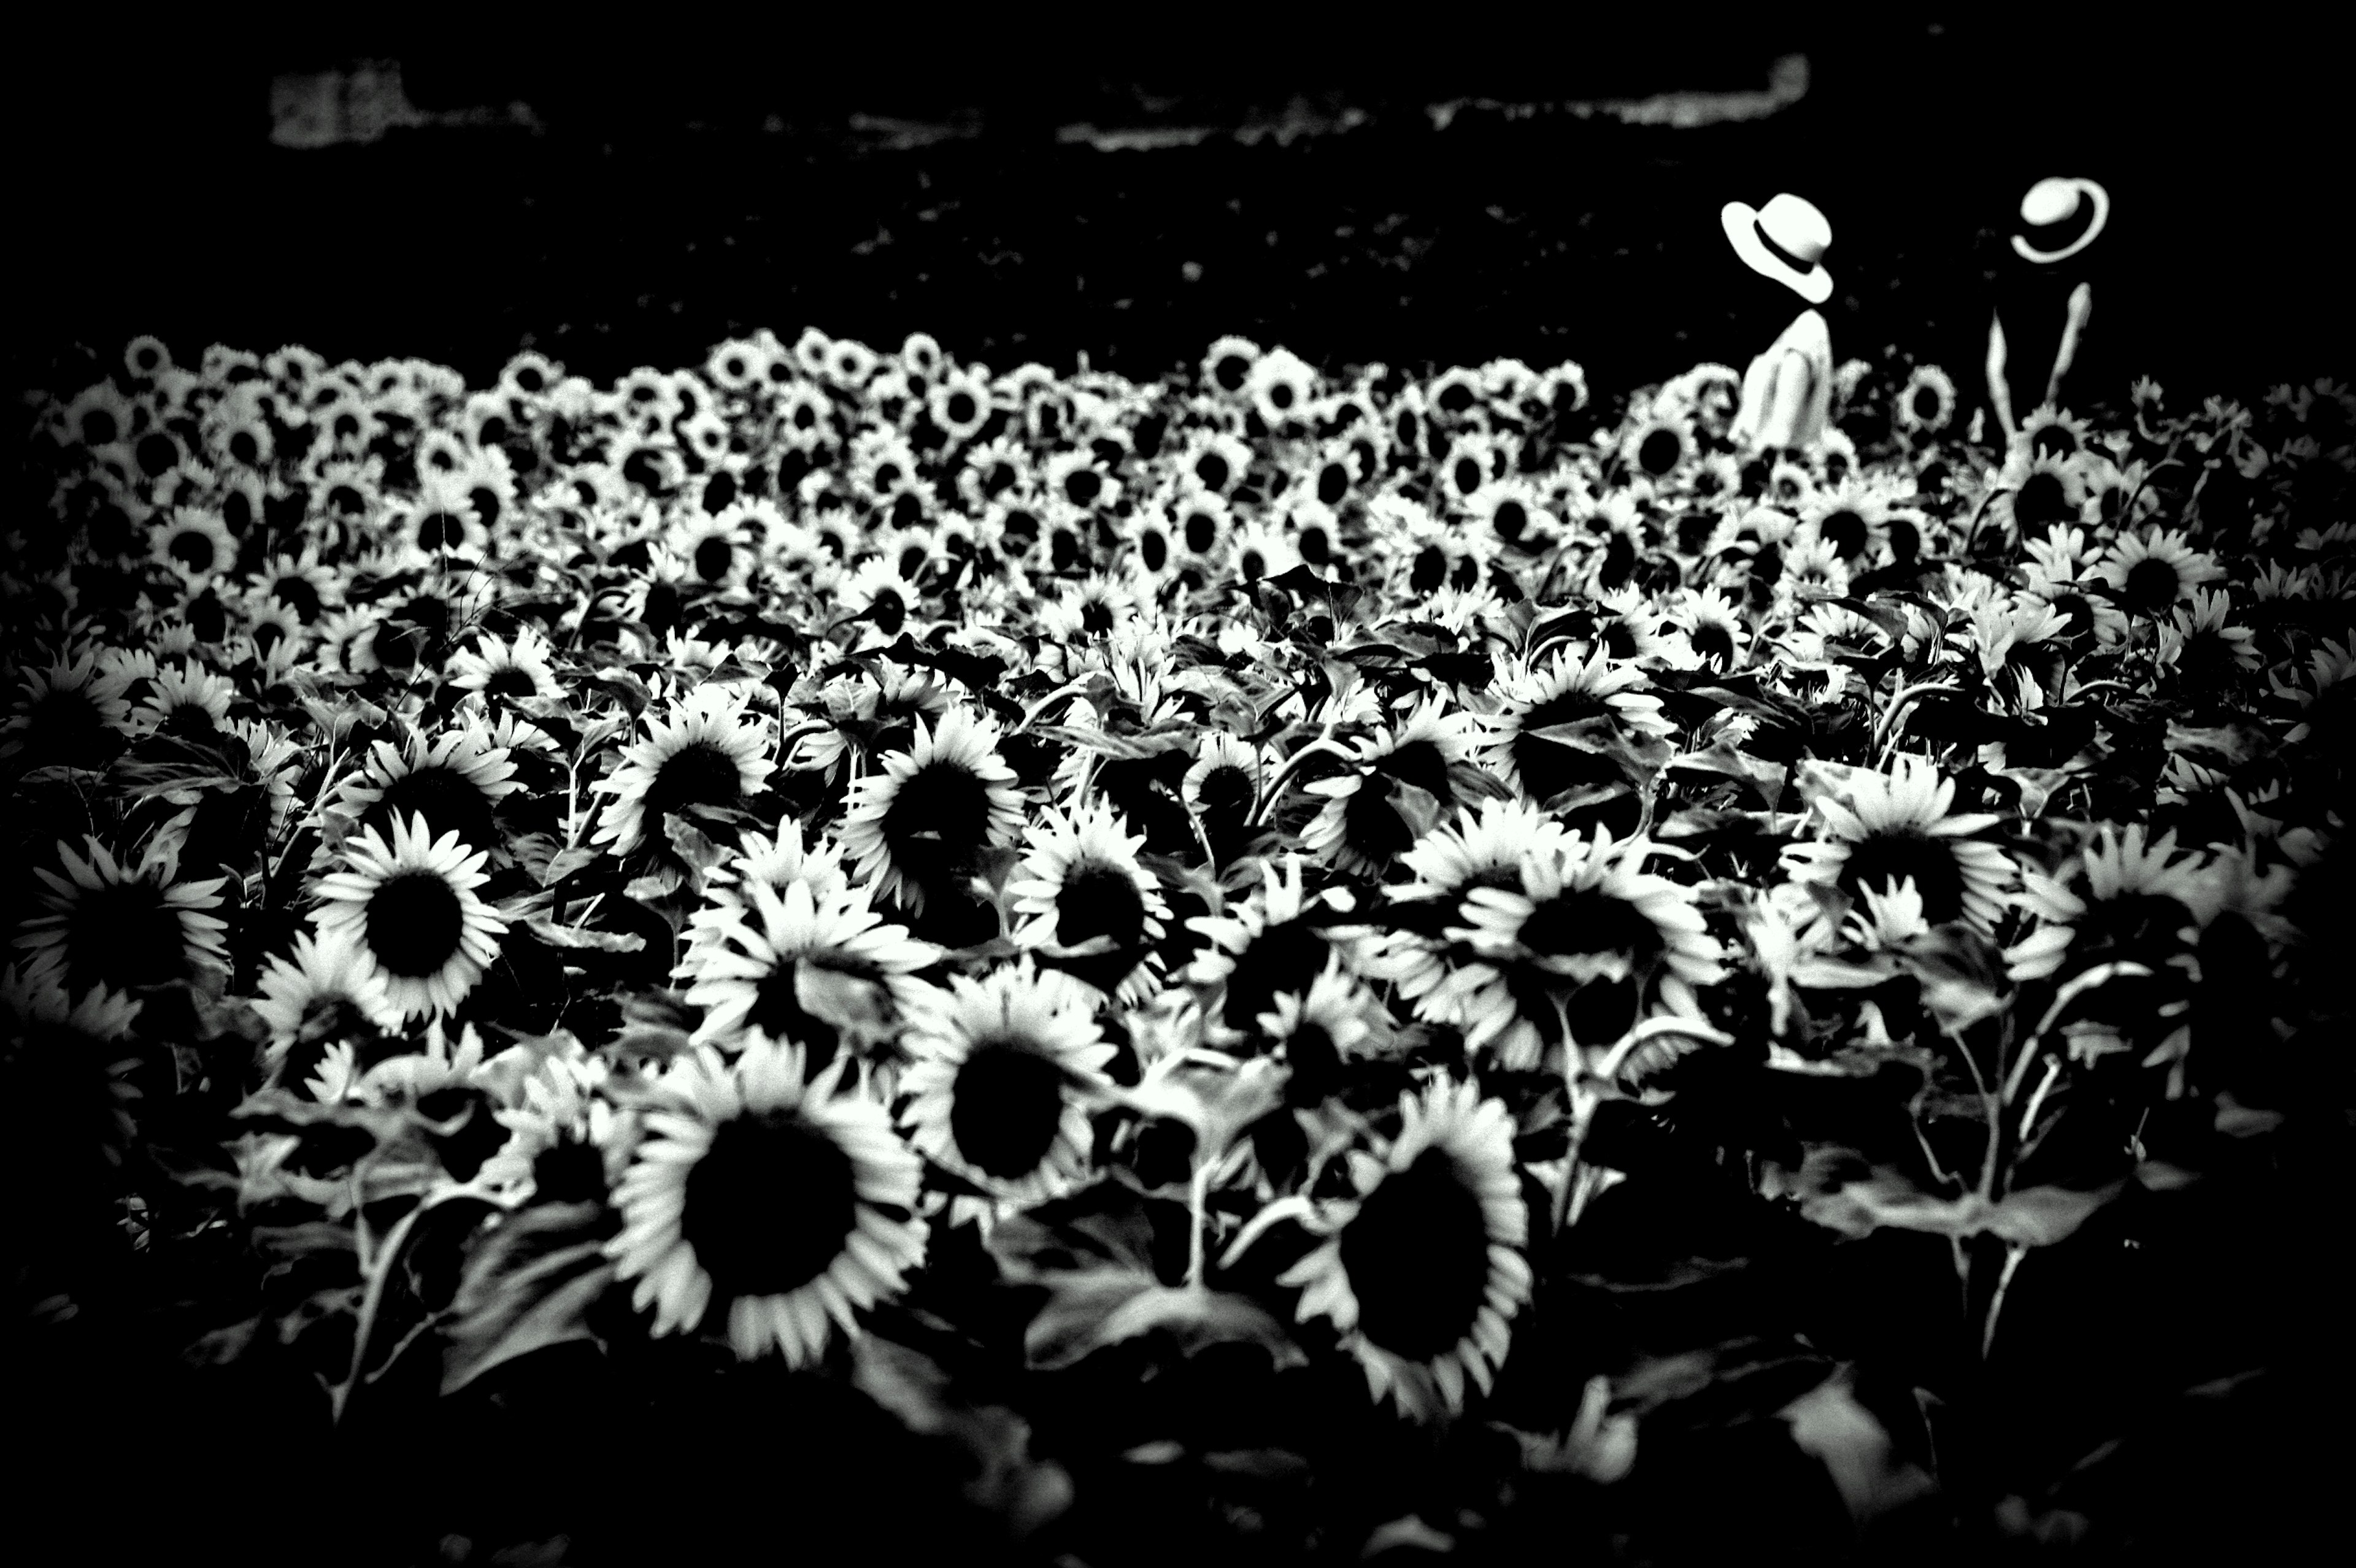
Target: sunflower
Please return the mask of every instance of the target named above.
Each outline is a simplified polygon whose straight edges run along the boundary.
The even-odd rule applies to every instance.
[[[280,1082],[304,1083],[316,1065],[316,1058],[297,1051],[307,1040],[323,1048],[331,1042],[397,1033],[402,1023],[402,1010],[392,1003],[383,974],[348,939],[298,933],[289,954],[272,957],[262,972],[252,1008],[271,1031],[265,1052],[265,1069]]]
[[[1115,1054],[1093,1021],[1096,993],[1058,971],[1036,969],[1026,960],[976,979],[951,975],[948,990],[932,990],[914,1002],[903,1043],[913,1058],[899,1084],[907,1100],[900,1116],[915,1147],[941,1166],[1004,1201],[1027,1204],[1055,1196],[1086,1173],[1093,1137],[1088,1117],[1089,1099],[1106,1085],[1102,1072]]]
[[[1303,863],[1297,854],[1287,853],[1280,863],[1272,858],[1260,862],[1262,886],[1229,913],[1192,917],[1184,924],[1210,940],[1194,954],[1185,977],[1192,985],[1217,995],[1205,1015],[1205,1032],[1214,1045],[1231,1045],[1248,1038],[1258,1016],[1269,1010],[1279,992],[1303,992],[1337,951],[1347,960],[1355,955],[1357,932],[1337,928],[1326,916],[1349,910],[1348,895],[1330,891],[1312,898],[1303,892]]]
[[[1667,479],[1684,466],[1696,453],[1692,433],[1686,421],[1665,411],[1634,423],[1622,442],[1620,457],[1629,469],[1657,482]]]
[[[2124,608],[2132,613],[2158,617],[2224,573],[2209,555],[2193,549],[2180,531],[2156,528],[2146,533],[2123,532],[2115,539],[2089,575],[2115,590]]]
[[[1392,1399],[1402,1414],[1426,1423],[1462,1413],[1468,1381],[1485,1394],[1510,1348],[1510,1322],[1529,1298],[1533,1275],[1520,1251],[1526,1240],[1526,1213],[1514,1161],[1512,1119],[1502,1101],[1482,1099],[1476,1086],[1440,1081],[1401,1098],[1401,1131],[1379,1155],[1359,1152],[1349,1162],[1355,1197],[1320,1205],[1311,1227],[1323,1242],[1278,1279],[1301,1290],[1296,1319],[1326,1317],[1365,1371],[1372,1400]]]
[[[614,1074],[606,1059],[590,1054],[576,1042],[542,1058],[520,1082],[503,1093],[491,1114],[509,1133],[506,1141],[482,1163],[475,1185],[519,1205],[533,1199],[554,1202],[603,1201],[626,1169],[637,1141],[624,1134],[614,1102],[603,1093]]]
[[[2026,538],[2043,534],[2051,528],[2079,521],[2085,498],[2084,464],[2017,443],[1998,476],[1999,494],[1989,513],[1999,525],[2008,520],[2019,537]]]
[[[1141,1002],[1158,987],[1158,965],[1153,949],[1164,935],[1168,910],[1159,882],[1137,859],[1146,836],[1129,836],[1127,819],[1110,806],[1082,805],[1068,816],[1051,807],[1026,830],[1027,853],[1008,890],[1014,914],[1024,922],[1014,933],[1017,944],[1032,951],[1076,948],[1100,939],[1109,944],[1102,954],[1044,954],[1041,962],[1129,1005]]]
[[[316,545],[309,545],[297,555],[276,555],[253,578],[269,598],[288,607],[306,627],[317,624],[326,612],[341,606],[343,597],[339,575],[320,559]]]
[[[2264,659],[2254,645],[2254,633],[2248,627],[2232,624],[2231,595],[2222,589],[2212,592],[2197,588],[2191,591],[2189,603],[2176,606],[2170,624],[2162,627],[2159,663],[2173,668],[2188,691],[2211,692],[2226,688],[2230,681],[2264,667]]]
[[[896,562],[878,557],[864,561],[837,585],[834,595],[835,624],[862,624],[860,646],[892,646],[915,619],[918,632],[927,613],[920,589],[901,575]]]
[[[455,831],[433,839],[422,815],[394,821],[391,844],[373,828],[362,828],[343,847],[347,869],[321,879],[314,920],[322,939],[339,940],[354,947],[384,981],[387,997],[403,1018],[437,1017],[455,1009],[491,963],[508,922],[475,892],[487,880],[483,851],[467,852]]]
[[[1767,498],[1779,507],[1794,507],[1804,504],[1816,489],[1816,476],[1806,465],[1780,458],[1770,468],[1766,489]]]
[[[797,882],[807,886],[814,901],[825,903],[847,892],[851,886],[839,847],[822,838],[806,847],[801,823],[788,817],[781,823],[776,838],[750,831],[743,835],[738,853],[704,871],[705,905],[690,917],[692,944],[699,946],[718,939],[717,933],[752,916],[753,890],[764,887],[781,899]]]
[[[927,1229],[913,1213],[922,1170],[880,1105],[842,1087],[843,1063],[809,1079],[798,1048],[757,1040],[732,1063],[707,1049],[677,1058],[659,1080],[660,1105],[645,1114],[646,1135],[613,1195],[624,1228],[606,1246],[620,1281],[634,1281],[633,1304],[640,1311],[654,1306],[656,1335],[697,1330],[721,1307],[730,1344],[742,1360],[780,1352],[791,1369],[816,1363],[835,1336],[859,1337],[858,1312],[905,1289],[905,1274],[923,1262]]]
[[[474,649],[455,651],[449,662],[448,685],[461,690],[478,693],[487,698],[562,699],[566,694],[550,661],[553,649],[544,635],[528,625],[519,627],[511,638],[502,639],[489,633],[478,634]]]
[[[1719,588],[1709,587],[1686,591],[1682,604],[1672,612],[1672,619],[1684,630],[1687,645],[1697,658],[1721,670],[1734,670],[1744,664],[1750,638],[1740,610]]]
[[[805,1048],[812,1072],[828,1066],[844,1043],[833,1024],[804,1008],[802,985],[817,972],[875,982],[903,1008],[917,988],[902,978],[938,959],[934,945],[911,939],[903,926],[885,923],[861,894],[846,890],[820,901],[809,882],[794,880],[780,894],[756,881],[729,918],[706,926],[708,939],[692,946],[676,973],[688,986],[688,1001],[707,1010],[694,1035],[697,1042],[738,1047],[754,1038],[792,1041]]]
[[[46,888],[39,900],[47,912],[25,922],[14,942],[27,952],[27,979],[53,980],[73,995],[97,986],[123,992],[227,975],[226,922],[206,912],[221,907],[225,878],[183,881],[178,873],[178,835],[166,830],[152,837],[137,862],[123,863],[94,837],[85,837],[85,855],[59,842],[57,852],[63,876],[37,866],[33,873]]]
[[[1930,436],[1944,430],[1954,418],[1957,404],[1957,391],[1952,379],[1941,367],[1926,363],[1914,368],[1894,401],[1894,411],[1899,427],[1915,436]]]
[[[413,816],[422,817],[434,834],[455,833],[470,850],[496,851],[504,844],[495,814],[500,803],[519,789],[509,751],[495,745],[474,722],[455,727],[429,744],[421,733],[412,731],[399,747],[387,741],[377,741],[359,770],[340,786],[336,814],[349,824],[384,833]]]
[[[2083,965],[2108,958],[2136,959],[2156,965],[2184,945],[2179,935],[2192,929],[2203,902],[2205,859],[2196,853],[2179,856],[2173,830],[2151,838],[2145,825],[2132,822],[2122,829],[2104,823],[2092,842],[2052,874],[2026,870],[2019,903],[2039,922],[2035,930],[2005,951],[2010,976],[2016,981],[2051,977],[2072,955]]]
[[[217,734],[237,696],[235,685],[226,677],[193,662],[186,662],[160,669],[149,694],[129,718],[134,732],[140,734],[159,733],[198,741]]]
[[[1231,497],[1245,480],[1251,463],[1251,450],[1233,435],[1213,432],[1198,437],[1192,448],[1183,455],[1178,465],[1182,480],[1188,489],[1225,498]]]
[[[1641,869],[1654,846],[1641,838],[1614,843],[1599,832],[1590,840],[1572,836],[1521,860],[1515,887],[1476,886],[1464,893],[1459,910],[1467,923],[1448,928],[1446,936],[1471,955],[1432,995],[1433,1007],[1464,1028],[1467,1050],[1487,1049],[1510,1070],[1535,1069],[1558,1046],[1610,1047],[1658,1004],[1684,1016],[1699,1016],[1696,989],[1723,977],[1719,945],[1707,933],[1691,889]]]
[[[5,723],[0,723],[0,760],[24,754],[36,764],[58,763],[77,766],[102,766],[110,749],[110,731],[128,729],[131,707],[124,695],[131,677],[103,667],[95,650],[85,651],[22,670],[17,678],[16,697]]]
[[[2025,452],[2032,457],[2049,457],[2066,464],[2088,450],[2089,428],[2085,422],[2051,403],[2041,404],[2029,413],[2020,422],[2013,443],[2015,452]]]
[[[1121,527],[1128,544],[1127,569],[1139,582],[1141,592],[1162,580],[1170,571],[1181,553],[1180,529],[1167,510],[1156,504],[1140,507]]]
[[[714,590],[740,586],[755,558],[743,529],[744,516],[740,509],[729,507],[715,515],[698,512],[680,517],[665,542],[672,554],[685,566],[685,582],[699,590]]]
[[[1518,888],[1524,861],[1533,856],[1558,853],[1566,837],[1562,826],[1528,801],[1487,799],[1477,812],[1461,811],[1454,825],[1433,827],[1398,859],[1412,879],[1390,890],[1391,909],[1398,925],[1371,944],[1365,960],[1368,973],[1390,981],[1398,996],[1414,1000],[1430,995],[1447,975],[1449,959],[1470,956],[1451,950],[1441,935],[1447,924],[1462,922],[1462,898],[1476,887]]]
[[[1781,856],[1786,872],[1800,881],[1837,888],[1855,901],[1866,887],[1883,888],[1912,879],[1922,901],[1924,918],[1934,926],[1963,919],[1983,931],[1991,931],[2007,904],[2018,870],[2002,848],[1976,837],[1998,820],[1993,814],[1951,812],[1956,785],[1928,759],[1902,753],[1893,758],[1888,773],[1856,768],[1837,772],[1820,763],[1810,805],[1826,837],[1785,846]]]
[[[1280,346],[1260,357],[1251,368],[1247,386],[1253,410],[1271,431],[1303,418],[1317,392],[1317,374],[1313,368]]]
[[[1176,538],[1189,554],[1206,560],[1215,557],[1230,531],[1230,508],[1223,496],[1206,490],[1183,496],[1172,511]]]
[[[1606,720],[1596,738],[1601,743],[1623,745],[1669,735],[1674,726],[1661,715],[1661,699],[1644,689],[1648,681],[1642,669],[1631,665],[1612,666],[1607,651],[1599,644],[1582,662],[1573,650],[1556,654],[1549,663],[1502,682],[1505,706],[1489,723],[1491,762],[1508,782],[1533,801],[1543,803],[1573,789],[1590,789],[1627,783],[1622,764],[1605,751],[1583,749],[1543,737],[1538,731],[1558,726]]]
[[[1223,826],[1231,831],[1243,826],[1258,798],[1259,788],[1259,762],[1254,748],[1224,730],[1205,729],[1197,740],[1194,757],[1182,782],[1182,800],[1215,832]]]
[[[192,583],[205,582],[235,565],[239,545],[218,512],[193,506],[174,506],[163,520],[150,527],[150,556],[155,561],[173,571]]]
[[[1485,484],[1466,498],[1463,504],[1467,516],[1486,528],[1502,546],[1527,550],[1540,549],[1550,540],[1559,524],[1544,505],[1541,493],[1534,484],[1517,475]]]
[[[1234,400],[1246,396],[1262,351],[1257,344],[1240,336],[1228,336],[1214,340],[1200,364],[1204,380],[1215,391]]]
[[[1380,879],[1425,830],[1457,804],[1451,772],[1472,750],[1474,716],[1464,711],[1448,712],[1446,697],[1434,694],[1395,728],[1354,742],[1352,764],[1342,775],[1306,784],[1306,792],[1323,797],[1326,803],[1302,832],[1301,847],[1345,873]]]
[[[1383,1002],[1333,955],[1305,990],[1280,992],[1255,1020],[1259,1042],[1287,1066],[1286,1103],[1297,1107],[1317,1105],[1339,1092],[1345,1065],[1379,1051],[1391,1037],[1390,1021]]]
[[[916,720],[912,750],[888,754],[880,771],[853,781],[841,837],[841,847],[879,897],[895,895],[913,912],[922,912],[928,897],[948,892],[974,871],[986,849],[1011,845],[1022,831],[1023,816],[1014,774],[998,752],[999,731],[994,723],[960,705],[949,708],[933,727]]]
[[[611,846],[619,856],[636,852],[648,841],[648,818],[652,816],[659,834],[667,817],[690,806],[735,807],[762,787],[776,765],[766,756],[772,737],[768,720],[744,712],[746,697],[727,685],[704,685],[670,703],[665,718],[641,717],[648,734],[624,750],[621,764],[594,788],[614,797],[602,810],[593,842]]]

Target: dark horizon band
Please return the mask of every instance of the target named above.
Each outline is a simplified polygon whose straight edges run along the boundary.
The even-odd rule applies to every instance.
[[[2071,214],[2049,225],[2025,226],[2016,231],[2022,242],[2038,251],[2048,253],[2066,249],[2082,238],[2092,226],[2099,204],[2082,187],[2077,187],[2079,196],[2078,203]]]
[[[1783,248],[1772,239],[1756,217],[1752,223],[1754,234],[1772,255],[1787,266],[1803,274],[1813,272],[1816,263],[1804,261]]]

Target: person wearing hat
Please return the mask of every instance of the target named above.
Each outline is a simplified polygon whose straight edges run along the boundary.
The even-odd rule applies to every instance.
[[[2111,200],[2103,187],[2091,179],[2051,177],[2037,181],[2023,198],[2008,251],[1999,251],[1991,280],[1996,292],[1986,358],[1988,398],[2008,443],[2017,434],[2019,418],[2044,402],[2058,402],[2065,376],[2084,363],[2085,329],[2093,309],[2088,251],[2107,226]]]
[[[1818,208],[1796,196],[1782,192],[1757,209],[1740,201],[1727,203],[1720,213],[1723,230],[1746,272],[1745,298],[1737,301],[1736,318],[1745,325],[1772,320],[1797,296],[1806,304],[1764,351],[1751,359],[1742,380],[1740,406],[1730,434],[1747,451],[1772,448],[1809,449],[1820,442],[1829,421],[1834,367],[1827,322],[1816,308],[1830,297],[1834,283],[1821,259],[1832,240],[1828,221]]]

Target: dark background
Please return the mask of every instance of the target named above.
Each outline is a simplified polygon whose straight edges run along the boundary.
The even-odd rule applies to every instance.
[[[95,29],[15,57],[19,310],[10,366],[20,385],[72,385],[133,333],[155,330],[188,359],[215,339],[260,350],[299,340],[335,357],[417,355],[457,365],[478,383],[526,342],[602,381],[634,366],[696,363],[716,338],[766,324],[788,340],[807,323],[889,347],[917,328],[1001,369],[1028,357],[1151,375],[1235,330],[1330,364],[1580,359],[1601,390],[1757,350],[1726,315],[1739,280],[1716,220],[1722,201],[1798,190],[1832,217],[1836,354],[1877,357],[1890,344],[1972,379],[1986,328],[1981,264],[2029,181],[2052,172],[2101,177],[2116,200],[2094,326],[2123,376],[2147,369],[2189,393],[2349,371],[2351,332],[2339,235],[2331,50],[2325,40],[2060,23],[1625,22],[1542,36],[1438,10],[1382,38],[1364,21],[1298,37],[1174,14],[1163,24],[934,22],[884,14],[871,27],[740,34],[652,16],[603,40],[490,37],[463,27],[312,26],[253,39]],[[400,59],[411,100],[428,112],[525,101],[541,126],[398,129],[378,143],[296,151],[269,144],[272,77],[367,58]],[[1467,95],[1518,103],[1763,87],[1775,57],[1808,57],[1808,95],[1772,118],[1684,131],[1468,110],[1443,132],[1424,106]],[[1058,125],[1238,124],[1293,100],[1369,116],[1347,133],[1114,154],[1056,141]],[[977,134],[896,151],[853,115],[966,124]]]

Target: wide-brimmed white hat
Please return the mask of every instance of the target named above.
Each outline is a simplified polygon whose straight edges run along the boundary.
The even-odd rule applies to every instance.
[[[1730,202],[1721,209],[1723,229],[1741,260],[1759,273],[1786,284],[1811,304],[1825,304],[1833,291],[1833,281],[1819,261],[1832,239],[1828,220],[1813,204],[1788,193],[1779,193],[1760,209],[1740,202]]]
[[[2030,187],[2019,208],[2020,229],[2010,238],[2014,251],[2023,259],[2038,264],[2051,264],[2070,258],[2092,243],[2106,225],[2111,201],[2104,187],[2088,178],[2048,177]]]

